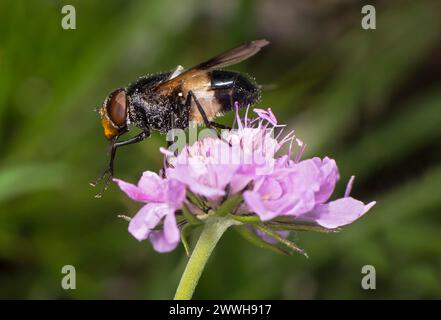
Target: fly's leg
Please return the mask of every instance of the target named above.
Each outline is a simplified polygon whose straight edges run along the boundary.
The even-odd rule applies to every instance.
[[[192,91],[190,90],[188,93],[188,95],[187,100],[190,106],[192,98],[196,105],[198,110],[202,117],[205,125],[206,127],[211,129],[213,128],[202,106]]]
[[[96,181],[90,184],[94,187],[103,179],[104,183],[102,190],[94,196],[97,198],[101,198],[103,194],[107,189],[111,179],[114,173],[114,161],[116,154],[117,149],[120,147],[140,142],[145,139],[151,134],[148,128],[145,128],[141,133],[125,141],[115,142],[117,138],[111,142],[110,159],[108,168],[105,171]]]
[[[111,141],[110,146],[110,152],[109,150],[110,155],[110,159],[108,167],[99,178],[98,178],[93,182],[88,183],[93,187],[96,187],[101,180],[108,181],[113,174],[114,161],[116,153],[115,142],[118,137],[115,138],[115,139]],[[108,183],[106,182],[104,187],[102,191],[94,197],[96,197],[103,195],[102,194],[107,188]]]
[[[202,106],[192,91],[190,90],[188,93],[186,104],[189,107],[191,103],[191,99],[193,99],[194,100],[199,112],[201,115],[203,119],[204,123],[206,127],[212,129],[216,128],[221,129],[226,129],[231,130],[231,127],[226,126],[209,120]],[[222,139],[221,138],[221,134],[217,131],[216,131],[218,138]]]
[[[222,124],[217,123],[212,121],[210,121],[211,126],[212,126],[219,129],[224,129],[231,130],[232,128],[228,126],[226,126]]]
[[[166,178],[166,170],[169,166],[168,159],[167,161],[167,156],[164,156],[163,166],[161,172],[162,170],[162,177],[165,178]],[[176,126],[175,116],[173,112],[171,112],[170,119],[170,126],[171,130],[175,130]],[[168,151],[170,147],[174,142],[174,136],[173,131],[172,132],[172,139],[170,142],[167,138],[167,149]],[[167,134],[166,137],[168,136]]]

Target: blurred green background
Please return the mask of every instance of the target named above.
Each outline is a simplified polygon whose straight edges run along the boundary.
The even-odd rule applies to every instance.
[[[271,107],[283,122],[287,122],[309,146],[308,155],[329,156],[336,159],[341,172],[340,193],[351,173],[357,176],[352,195],[366,202],[377,200],[377,205],[371,212],[339,234],[329,235],[299,233],[292,236],[310,255],[309,259],[297,255],[285,257],[252,246],[233,231],[228,231],[212,256],[194,298],[249,299],[340,299],[441,298],[441,3],[437,1],[368,1],[377,8],[377,30],[361,29],[361,6],[367,2],[349,0],[317,1],[236,1],[232,0],[178,1],[31,1],[0,1],[0,298],[135,299],[172,298],[186,260],[182,246],[170,254],[155,253],[148,242],[138,242],[127,233],[127,222],[117,218],[118,214],[133,215],[139,207],[112,185],[102,199],[93,198],[96,191],[87,184],[105,170],[107,143],[103,137],[98,115],[93,111],[114,88],[126,85],[141,75],[173,69],[178,63],[188,67],[219,52],[255,38],[267,37],[272,43],[255,57],[230,69],[251,73],[262,84],[275,84],[276,88],[264,92],[261,106]],[[136,182],[142,170],[159,170],[162,159],[157,149],[164,144],[164,137],[155,134],[147,141],[119,152],[116,165],[117,177]],[[61,267],[67,264],[75,265],[77,272],[77,289],[68,291],[61,289]],[[377,290],[366,291],[361,288],[361,268],[367,264],[376,266]],[[76,7],[76,30],[62,30],[61,9],[67,3]]]

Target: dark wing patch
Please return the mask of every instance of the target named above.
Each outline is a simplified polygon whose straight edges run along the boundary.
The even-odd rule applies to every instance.
[[[196,66],[185,71],[176,77],[161,84],[157,87],[157,90],[162,93],[168,93],[180,87],[191,78],[199,75],[207,71],[226,67],[240,62],[252,56],[261,50],[260,49],[269,44],[269,41],[262,39],[251,41],[231,50],[227,51]]]
[[[269,44],[270,42],[264,39],[259,39],[244,44],[238,47],[225,52],[196,66],[192,69],[206,70],[210,70],[223,68],[228,66],[233,65],[245,60],[259,52],[261,48]]]

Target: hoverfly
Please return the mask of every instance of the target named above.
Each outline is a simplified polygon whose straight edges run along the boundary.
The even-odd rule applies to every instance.
[[[228,128],[213,121],[215,117],[233,109],[236,101],[241,106],[256,104],[260,99],[260,90],[258,85],[249,77],[240,73],[220,69],[240,62],[256,54],[263,47],[269,44],[267,40],[261,39],[252,41],[218,55],[187,70],[179,66],[172,71],[141,77],[126,88],[118,88],[109,95],[99,109],[104,135],[110,142],[110,161],[107,169],[99,179],[90,185],[95,186],[98,181],[107,177],[103,191],[107,188],[108,183],[114,172],[114,161],[117,148],[139,142],[147,138],[153,129],[165,134],[172,129],[187,129],[190,122],[204,125],[209,128]],[[123,141],[117,141],[121,136],[129,131],[131,125],[140,128],[142,133]],[[96,197],[100,197],[102,193],[98,193]]]

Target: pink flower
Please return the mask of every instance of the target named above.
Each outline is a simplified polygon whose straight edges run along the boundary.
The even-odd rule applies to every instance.
[[[229,130],[222,133],[223,140],[208,137],[185,148],[177,157],[169,157],[170,166],[166,172],[166,176],[177,180],[183,183],[194,193],[205,197],[210,200],[215,201],[226,195],[226,188],[229,187],[229,194],[234,194],[244,189],[256,176],[271,173],[275,162],[275,154],[281,145],[272,135],[273,131],[267,128],[269,121],[276,121],[267,112],[259,109],[268,122],[264,124],[262,118],[260,122],[249,123],[245,118],[244,123],[238,118],[238,129]]]
[[[130,221],[128,230],[138,241],[149,239],[152,243],[155,250],[159,252],[167,252],[173,250],[179,242],[180,238],[180,232],[176,222],[175,211],[182,207],[185,197],[185,186],[176,180],[170,179],[162,179],[156,173],[145,171],[136,186],[118,179],[113,179],[122,190],[133,200],[146,203]],[[163,230],[154,229],[163,221]]]
[[[250,211],[254,212],[260,217],[262,221],[267,221],[279,216],[291,215],[296,216],[309,211],[313,209],[315,204],[315,193],[320,191],[319,177],[320,171],[315,164],[313,160],[308,160],[298,163],[293,163],[288,167],[278,167],[272,174],[261,177],[254,181],[254,186],[252,190],[244,193],[244,199]]]
[[[282,162],[274,173],[256,180],[253,190],[244,192],[245,202],[249,209],[259,215],[262,221],[267,221],[280,216],[292,216],[295,220],[312,222],[327,228],[336,228],[353,222],[369,210],[376,202],[372,202],[367,205],[346,195],[342,198],[325,204],[333,192],[339,175],[335,161],[327,157],[322,160],[318,158],[309,159],[297,163],[293,161]]]
[[[260,230],[255,229],[251,222],[248,227],[268,243],[274,243],[274,239],[286,245],[290,241],[285,238],[289,232],[283,229],[283,224],[310,226],[334,229],[353,222],[366,213],[376,202],[366,204],[349,196],[354,178],[349,181],[344,197],[333,201],[329,201],[340,177],[336,162],[328,157],[300,160],[306,145],[295,137],[294,133],[290,132],[281,138],[284,126],[279,124],[272,110],[255,109],[256,118],[248,120],[248,109],[243,120],[239,116],[239,108],[236,103],[236,129],[222,132],[222,139],[208,137],[187,146],[177,156],[166,150],[161,150],[167,157],[168,166],[165,171],[166,178],[159,177],[156,173],[145,172],[136,186],[118,179],[114,180],[129,197],[145,204],[131,220],[129,226],[129,232],[138,240],[150,239],[156,251],[165,252],[173,250],[180,241],[180,231],[176,222],[176,212],[185,205],[194,216],[194,220],[185,211],[183,223],[202,223],[228,199],[234,195],[242,195],[233,199],[236,207],[232,210],[228,207],[230,218],[241,221],[237,215],[246,214],[245,219],[258,220]],[[279,155],[284,145],[288,145],[288,151]],[[195,197],[186,198],[186,191],[191,192]],[[286,219],[273,221],[282,217]],[[277,225],[278,229],[270,229]]]
[[[225,142],[221,140],[207,137],[203,140],[195,142],[192,146],[188,146],[175,158],[170,159],[171,167],[167,168],[166,175],[168,178],[177,180],[186,185],[188,189],[194,193],[212,200],[216,200],[225,195],[225,190],[239,167],[239,163],[235,164],[228,158],[231,154],[229,145]]]

